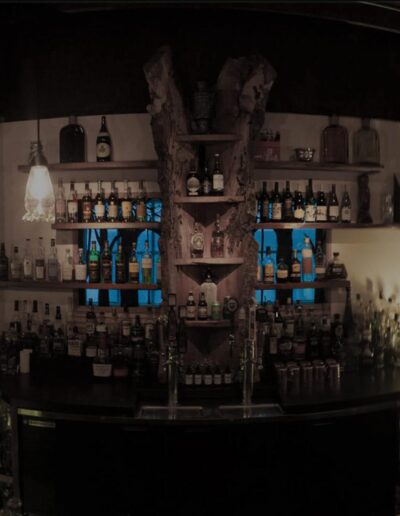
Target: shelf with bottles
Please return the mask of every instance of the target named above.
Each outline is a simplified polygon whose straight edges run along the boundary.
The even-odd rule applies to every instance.
[[[391,227],[394,225],[382,223],[375,224],[347,223],[319,222],[310,223],[280,222],[267,222],[263,223],[254,223],[254,229],[323,229],[363,229],[380,228]]]
[[[74,223],[58,223],[52,224],[52,229],[59,230],[68,230],[91,229],[146,229],[159,230],[161,227],[161,223],[157,222],[78,222]]]
[[[223,328],[229,328],[233,325],[232,324],[230,320],[185,320],[185,325],[189,328],[208,328],[212,329]]]
[[[203,265],[209,266],[240,265],[244,263],[244,258],[240,257],[215,258],[209,257],[205,257],[207,258],[201,257],[203,258],[183,258],[175,259],[174,263],[178,266],[199,266],[197,265],[205,266]]]
[[[238,141],[242,138],[238,135],[234,134],[212,134],[209,133],[205,134],[184,134],[176,135],[175,140],[182,143],[203,144],[203,145],[208,144],[231,143]]]
[[[161,285],[155,284],[114,283],[91,283],[80,281],[60,281],[38,280],[26,280],[14,281],[10,280],[8,281],[0,281],[0,290],[68,290],[87,289],[110,290],[157,290],[161,288]]]
[[[350,288],[350,281],[342,279],[334,279],[330,280],[321,280],[305,282],[291,282],[291,281],[279,283],[269,283],[257,282],[256,287],[257,290],[281,290],[304,289],[312,288],[315,289],[329,289]]]
[[[50,172],[72,172],[103,171],[110,170],[114,171],[121,170],[138,170],[157,169],[158,165],[158,160],[130,160],[128,161],[116,161],[94,162],[64,163],[50,163],[48,166]],[[28,173],[30,169],[30,165],[18,165],[18,169],[19,171]],[[145,175],[142,179],[146,179]]]
[[[327,179],[327,173],[331,172],[338,173],[345,173],[352,174],[356,176],[365,174],[370,175],[379,173],[384,166],[382,164],[370,165],[339,163],[310,162],[294,161],[266,161],[257,159],[255,162],[255,170],[272,171],[286,170],[285,171],[305,172],[305,178],[311,177],[313,174],[313,178],[317,178],[316,173],[320,173],[318,176],[321,179]],[[262,176],[267,178],[267,174],[262,174]],[[296,178],[300,179],[299,175],[296,173]],[[272,177],[272,174],[268,174],[268,177]],[[337,174],[335,177],[338,178]]]
[[[179,204],[234,204],[244,202],[245,199],[244,196],[210,196],[195,196],[194,197],[188,196],[174,196],[174,203]]]

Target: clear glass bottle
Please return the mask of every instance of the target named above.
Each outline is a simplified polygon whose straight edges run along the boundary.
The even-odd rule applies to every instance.
[[[57,193],[55,201],[55,219],[56,223],[65,223],[67,219],[67,215],[66,202],[64,190],[63,183],[62,179],[58,179],[58,184]]]
[[[7,281],[9,276],[9,262],[5,252],[5,244],[2,242],[0,246],[0,280],[3,281]]]
[[[339,205],[336,193],[336,185],[332,183],[332,188],[329,199],[328,210],[328,221],[331,222],[338,222],[339,220]]]
[[[302,256],[302,282],[314,281],[313,258],[313,249],[311,243],[310,238],[306,236],[304,240],[304,245],[301,252]]]
[[[111,222],[115,222],[119,220],[119,203],[118,194],[115,185],[115,181],[111,181],[111,189],[110,194],[108,199],[107,220],[107,221]]]
[[[112,157],[112,144],[111,137],[108,130],[106,122],[106,117],[102,115],[101,120],[101,127],[96,140],[96,160],[99,162],[111,161]]]
[[[70,182],[70,190],[69,197],[67,202],[67,206],[68,222],[70,223],[74,223],[78,222],[78,198],[77,193],[74,186],[74,182]]]
[[[82,198],[82,220],[87,223],[92,221],[92,216],[93,204],[91,191],[89,187],[89,182],[85,182],[85,193],[83,197]]]
[[[135,284],[139,283],[139,264],[137,259],[136,250],[136,242],[132,242],[132,246],[129,261],[129,282]]]
[[[220,224],[220,217],[218,213],[216,217],[215,228],[212,233],[211,246],[211,257],[221,258],[224,257],[224,233],[221,229]]]
[[[326,274],[327,278],[332,279],[347,279],[347,272],[346,268],[344,264],[340,258],[340,252],[333,252],[333,258],[328,265]]]
[[[122,244],[119,244],[117,253],[116,258],[116,283],[125,283],[126,281],[126,264],[125,255]]]
[[[132,202],[130,190],[128,180],[125,180],[125,190],[124,195],[121,201],[121,212],[122,220],[125,222],[130,222],[132,219]]]
[[[278,263],[276,275],[277,281],[279,283],[283,283],[288,281],[289,272],[289,268],[285,262],[283,257],[281,257]]]
[[[221,166],[220,154],[214,154],[214,167],[212,177],[212,195],[223,196],[224,194],[224,177],[223,172]]]
[[[13,281],[18,281],[22,279],[22,265],[21,260],[19,256],[19,250],[18,246],[14,246],[13,251],[13,255],[11,259],[10,268],[10,279]]]
[[[322,242],[318,240],[315,255],[315,272],[316,278],[317,280],[321,280],[325,279],[326,275],[326,257],[324,252],[323,251],[322,246]]]
[[[62,280],[65,281],[72,281],[73,279],[73,260],[72,256],[71,251],[70,249],[66,249],[65,253],[65,257],[64,261],[62,265]]]
[[[89,255],[88,270],[89,268],[89,283],[100,283],[100,254],[97,250],[95,241],[92,241],[91,245],[91,249]]]
[[[211,305],[217,301],[217,286],[212,277],[211,269],[208,269],[206,273],[205,280],[200,286],[200,292],[204,292],[205,298],[207,305],[207,311],[208,317],[211,317]]]
[[[142,222],[143,222],[147,220],[146,206],[146,192],[145,190],[143,181],[139,181],[139,189],[137,198],[136,203],[136,217],[137,221]]]
[[[339,125],[339,119],[337,115],[332,115],[330,118],[330,124],[322,131],[322,146],[321,161],[327,163],[348,163],[348,132],[346,128]]]
[[[34,270],[33,263],[33,259],[31,246],[31,242],[29,238],[26,239],[25,250],[23,260],[23,279],[26,280],[32,280],[34,276],[33,272]]]
[[[192,258],[199,258],[203,257],[204,251],[204,235],[200,228],[200,224],[196,222],[194,224],[194,230],[190,240],[190,253]]]
[[[351,207],[351,200],[345,184],[343,194],[341,202],[340,213],[340,221],[343,223],[350,223],[352,214]]]
[[[152,270],[153,268],[152,257],[149,250],[149,242],[147,239],[145,242],[145,249],[143,254],[141,263],[142,275],[142,283],[146,284],[150,284],[153,282],[152,279]]]
[[[275,283],[275,265],[271,255],[271,247],[267,246],[265,254],[264,263],[263,261],[264,279],[264,283]]]
[[[69,116],[69,123],[61,129],[59,135],[59,141],[60,163],[77,163],[86,161],[86,149],[85,132],[82,126],[78,124],[76,116]]]
[[[101,281],[105,283],[112,283],[112,257],[107,239],[104,243],[103,249],[101,255]]]
[[[84,249],[83,248],[79,248],[78,253],[78,260],[76,264],[75,262],[75,280],[78,281],[82,281],[86,282],[87,278],[87,265],[85,259],[84,253]]]
[[[370,127],[370,118],[362,118],[362,125],[360,129],[354,133],[353,150],[353,160],[355,164],[370,165],[378,165],[380,162],[380,146],[378,133],[375,129]]]
[[[45,256],[45,250],[43,244],[43,238],[39,237],[38,241],[38,245],[36,253],[35,264],[35,280],[40,281],[42,281],[46,279]]]
[[[105,205],[102,187],[102,182],[99,180],[98,182],[97,193],[95,197],[93,210],[94,208],[94,217],[96,222],[103,222],[105,218]]]

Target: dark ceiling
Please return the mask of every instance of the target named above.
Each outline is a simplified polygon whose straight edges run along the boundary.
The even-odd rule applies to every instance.
[[[176,69],[185,97],[189,98],[196,79],[206,79],[213,85],[226,58],[255,53],[263,54],[276,69],[278,75],[267,109],[271,111],[329,114],[334,111],[344,115],[365,116],[400,120],[399,88],[400,82],[400,2],[249,2],[245,3],[177,2],[144,2],[106,3],[77,1],[65,3],[0,3],[0,54],[3,70],[0,86],[0,113],[5,121],[59,116],[110,113],[145,112],[148,101],[147,87],[142,70],[144,64],[161,45],[168,44],[172,47]]]

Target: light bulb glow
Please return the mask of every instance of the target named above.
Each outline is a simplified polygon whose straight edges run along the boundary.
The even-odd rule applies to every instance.
[[[55,219],[54,211],[55,203],[55,199],[53,187],[47,167],[42,165],[35,165],[30,168],[30,170],[25,193],[25,206],[26,212],[22,220],[31,222],[40,221],[54,223]]]

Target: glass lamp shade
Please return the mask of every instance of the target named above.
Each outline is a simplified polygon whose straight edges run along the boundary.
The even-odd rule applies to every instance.
[[[31,143],[31,155],[30,164],[31,166],[25,192],[25,199],[24,203],[26,212],[22,220],[33,222],[42,221],[54,223],[55,219],[54,209],[55,205],[55,199],[53,187],[49,174],[46,160],[41,151],[41,146],[40,142]]]

